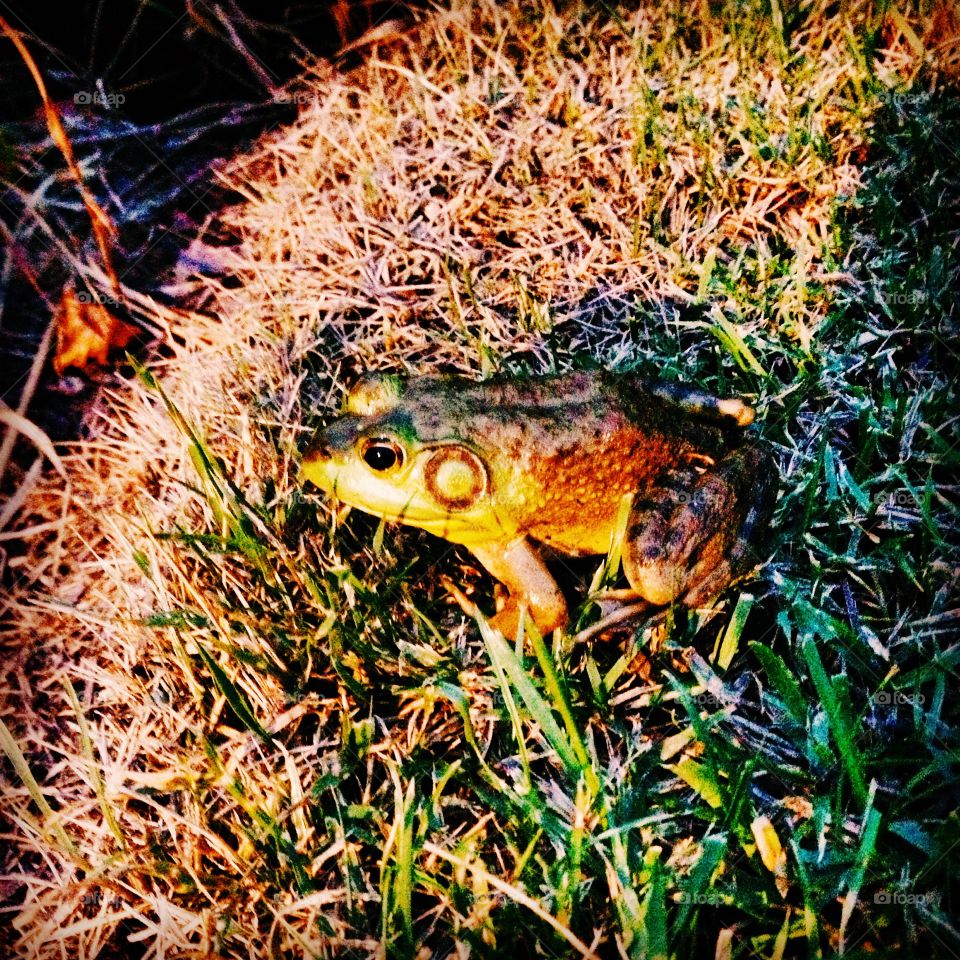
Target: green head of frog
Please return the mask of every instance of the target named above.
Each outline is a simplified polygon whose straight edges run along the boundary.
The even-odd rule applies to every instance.
[[[340,501],[383,518],[418,526],[444,538],[467,544],[504,533],[491,507],[492,470],[481,449],[462,436],[436,403],[405,399],[408,383],[397,377],[390,376],[362,379],[347,396],[344,414],[319,434],[303,461],[303,476]]]

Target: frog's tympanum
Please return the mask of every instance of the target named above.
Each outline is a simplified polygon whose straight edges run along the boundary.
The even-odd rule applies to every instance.
[[[756,565],[776,495],[776,470],[768,454],[742,439],[742,429],[753,421],[753,410],[737,399],[720,399],[693,388],[643,379],[636,375],[593,370],[525,380],[501,377],[482,382],[452,377],[401,378],[388,375],[365,377],[349,392],[344,415],[320,432],[303,459],[303,475],[339,500],[374,515],[415,526],[467,547],[511,595],[492,622],[505,634],[514,633],[522,604],[543,632],[566,624],[566,599],[542,558],[554,551],[568,555],[604,555],[609,549],[623,496],[633,497],[622,554],[624,572],[636,597],[655,605],[699,606]]]

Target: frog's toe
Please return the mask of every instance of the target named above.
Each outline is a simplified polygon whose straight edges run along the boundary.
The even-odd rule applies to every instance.
[[[718,596],[729,584],[734,577],[734,572],[729,561],[723,560],[709,571],[706,575],[687,590],[682,599],[683,605],[689,608],[697,608],[705,605]]]
[[[685,582],[683,570],[669,564],[653,562],[645,565],[634,564],[629,579],[641,598],[656,606],[665,606],[676,600],[683,591]]]
[[[508,640],[515,640],[518,636],[522,611],[519,604],[510,599],[488,622]],[[566,625],[568,619],[565,606],[563,609],[542,608],[529,610],[529,614],[540,633],[546,635]]]
[[[487,622],[507,640],[514,641],[518,635],[520,624],[520,611],[518,605],[510,603],[502,608]]]

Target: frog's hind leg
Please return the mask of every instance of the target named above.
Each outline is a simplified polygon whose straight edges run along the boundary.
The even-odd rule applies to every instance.
[[[777,470],[771,458],[756,450],[751,450],[757,455],[758,470],[752,474],[743,507],[737,515],[739,522],[731,527],[728,538],[715,537],[702,548],[689,572],[686,591],[682,598],[683,604],[694,609],[714,598],[733,581],[749,573],[764,561],[770,532],[769,526],[777,496]]]
[[[726,455],[715,467],[700,475],[688,470],[672,472],[654,487],[649,500],[635,502],[624,549],[624,567],[628,580],[641,596],[657,606],[677,602],[694,608],[718,594],[732,580],[748,572],[763,559],[760,552],[776,497],[777,471],[770,457],[757,447],[744,446]]]

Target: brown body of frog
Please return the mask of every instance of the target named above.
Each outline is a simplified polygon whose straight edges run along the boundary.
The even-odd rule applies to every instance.
[[[501,378],[478,382],[454,377],[366,377],[349,393],[345,414],[319,433],[304,458],[303,475],[340,500],[372,514],[419,527],[468,547],[492,575],[506,585],[510,596],[493,622],[506,633],[515,629],[521,605],[543,631],[566,623],[567,604],[543,559],[542,545],[571,556],[607,553],[624,497],[632,498],[623,554],[624,572],[637,597],[656,605],[678,602],[693,606],[711,598],[734,578],[754,567],[776,494],[775,471],[770,457],[741,436],[754,412],[739,400],[723,400],[694,388],[601,370],[527,379]]]

